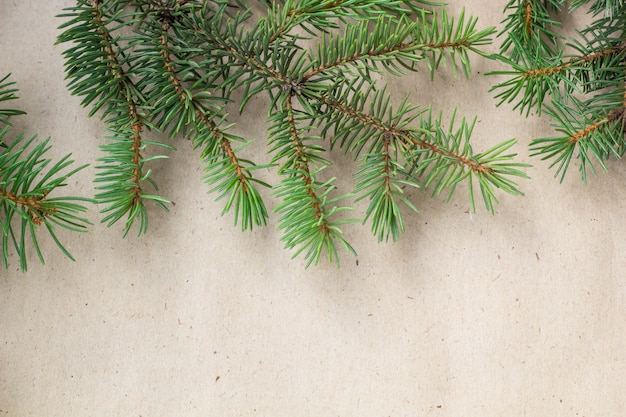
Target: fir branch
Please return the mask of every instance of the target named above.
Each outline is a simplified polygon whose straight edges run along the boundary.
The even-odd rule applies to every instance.
[[[125,68],[128,58],[124,47],[120,46],[119,38],[114,37],[108,25],[129,26],[135,22],[135,16],[124,14],[125,1],[103,2],[99,0],[79,0],[77,6],[67,9],[68,13],[61,16],[72,18],[60,27],[66,30],[59,36],[59,42],[73,42],[77,45],[65,51],[67,76],[71,80],[68,85],[73,94],[84,96],[83,106],[95,101],[90,116],[104,107],[102,118],[107,121],[111,142],[101,147],[109,155],[98,160],[104,164],[97,167],[100,171],[97,175],[96,183],[105,183],[96,188],[101,191],[95,196],[98,201],[109,205],[101,211],[108,214],[102,221],[111,225],[126,215],[124,235],[138,222],[138,234],[146,233],[148,222],[145,201],[152,201],[165,210],[169,200],[162,197],[145,193],[141,184],[146,181],[157,187],[150,177],[151,171],[143,171],[144,164],[151,160],[165,158],[162,154],[145,159],[141,154],[149,144],[172,149],[172,147],[161,143],[142,140],[141,133],[145,127],[150,125],[140,113],[141,94]]]
[[[496,188],[509,194],[519,196],[523,195],[513,178],[529,178],[519,169],[529,167],[528,164],[513,162],[517,154],[507,153],[516,143],[515,138],[505,141],[481,153],[475,155],[469,142],[475,121],[469,123],[463,118],[458,128],[454,128],[456,115],[456,109],[449,120],[447,130],[443,126],[441,113],[435,120],[430,113],[420,119],[420,127],[407,132],[415,148],[409,149],[415,175],[422,178],[422,186],[433,186],[433,195],[441,193],[448,189],[448,201],[461,181],[467,181],[472,210],[475,211],[474,178],[478,181],[484,204],[490,213],[494,214],[494,203],[498,202],[495,193]]]
[[[475,30],[476,19],[470,18],[466,23],[463,11],[457,22],[442,9],[439,15],[434,13],[432,19],[428,19],[426,14],[422,14],[421,19],[411,22],[404,16],[397,18],[381,17],[377,19],[373,28],[369,30],[369,22],[364,21],[357,25],[348,26],[342,36],[325,36],[318,46],[316,56],[309,52],[309,59],[313,66],[301,77],[306,81],[331,69],[337,72],[346,71],[348,65],[356,67],[359,74],[369,78],[368,71],[375,68],[378,63],[382,64],[385,70],[395,75],[403,75],[405,70],[415,71],[415,63],[426,59],[432,74],[441,64],[446,62],[446,55],[451,62],[456,75],[457,59],[461,64],[464,74],[469,77],[470,67],[468,52],[481,53],[477,47],[490,43],[490,36],[496,28],[490,28],[479,31]]]
[[[356,201],[369,197],[370,203],[363,223],[372,218],[372,233],[377,236],[379,242],[383,240],[388,241],[390,234],[394,242],[398,240],[400,233],[404,233],[404,225],[401,210],[398,204],[398,199],[417,213],[417,209],[404,195],[404,188],[408,186],[418,188],[417,181],[406,174],[406,168],[398,162],[397,149],[392,143],[392,136],[387,132],[382,134],[382,152],[366,154],[354,178],[358,181],[356,188],[361,194]]]
[[[79,202],[91,202],[90,199],[66,196],[54,196],[56,189],[65,186],[68,178],[86,166],[81,166],[70,171],[63,173],[73,162],[67,155],[52,165],[52,161],[44,157],[50,148],[47,139],[35,145],[36,136],[26,140],[21,133],[0,154],[0,229],[2,233],[1,247],[2,251],[2,263],[7,269],[9,258],[9,250],[12,245],[19,257],[21,269],[25,271],[27,267],[27,247],[32,246],[41,262],[44,262],[38,239],[38,230],[44,225],[48,233],[61,251],[70,259],[75,260],[57,237],[55,225],[71,231],[85,232],[87,225],[92,224],[79,214],[87,210]],[[0,131],[0,141],[4,142],[9,128]]]
[[[348,119],[352,119],[377,130],[382,134],[396,139],[399,147],[404,150],[404,157],[410,161],[413,167],[407,175],[412,176],[412,172],[424,177],[423,187],[434,183],[433,193],[437,194],[448,188],[450,197],[460,181],[468,179],[470,189],[470,200],[474,209],[474,197],[471,184],[473,176],[478,179],[484,202],[488,210],[493,213],[496,200],[494,192],[496,187],[512,195],[522,195],[515,182],[507,177],[527,177],[520,169],[529,165],[511,162],[517,154],[503,154],[515,144],[514,140],[507,141],[475,157],[469,144],[473,124],[467,124],[463,118],[460,128],[453,131],[454,113],[447,132],[442,128],[441,117],[435,120],[429,115],[420,118],[420,126],[399,128],[392,123],[386,122],[359,109],[351,107],[344,102],[327,96],[322,96],[319,101],[328,107],[327,111],[338,112]],[[341,136],[343,129],[334,133]]]
[[[501,22],[505,25],[498,36],[507,35],[500,47],[501,54],[507,54],[514,62],[518,62],[524,53],[536,53],[554,55],[563,36],[553,30],[562,25],[550,15],[559,11],[564,4],[564,0],[510,0],[503,10],[507,17]]]
[[[511,66],[512,70],[491,72],[487,75],[507,75],[511,77],[507,80],[492,87],[490,91],[502,90],[495,97],[500,100],[498,104],[517,102],[514,107],[522,112],[526,109],[526,114],[535,106],[540,113],[546,95],[568,98],[573,91],[582,92],[589,86],[589,73],[599,74],[598,66],[605,67],[609,62],[609,68],[617,67],[623,72],[623,62],[626,51],[626,44],[590,52],[584,55],[571,57],[566,61],[558,57],[554,59],[549,59],[541,55],[525,56],[517,63],[502,57],[500,58]],[[596,85],[594,89],[607,86],[607,84],[599,84],[601,80],[596,77],[593,81]]]
[[[317,176],[331,163],[318,155],[323,150],[319,146],[305,144],[317,138],[310,136],[301,137],[296,119],[306,120],[306,116],[293,108],[291,92],[287,92],[282,99],[283,110],[271,116],[270,121],[274,124],[270,129],[271,147],[270,152],[276,152],[272,162],[284,161],[279,171],[285,177],[275,189],[275,196],[281,198],[282,202],[273,210],[281,215],[278,228],[284,232],[281,240],[285,242],[285,247],[290,249],[297,248],[294,257],[306,250],[307,267],[313,263],[317,264],[322,254],[326,252],[329,262],[339,261],[335,240],[339,242],[349,251],[355,253],[353,249],[341,235],[340,225],[353,220],[332,221],[331,217],[335,214],[350,209],[340,206],[326,207],[345,199],[347,195],[329,198],[329,194],[335,189],[333,178],[323,183],[318,181]]]
[[[109,142],[100,147],[107,155],[97,159],[103,164],[97,166],[96,180],[98,192],[95,197],[99,203],[109,205],[100,211],[107,215],[101,220],[110,226],[126,216],[124,236],[129,232],[136,220],[138,224],[138,235],[147,232],[148,224],[148,213],[145,205],[145,201],[152,201],[166,211],[169,200],[159,196],[146,193],[142,184],[147,181],[158,191],[157,184],[150,178],[151,170],[144,171],[144,164],[153,160],[167,158],[161,154],[143,158],[142,154],[149,145],[173,150],[173,147],[159,142],[145,140],[140,136],[146,121],[137,113],[137,105],[131,100],[127,101],[111,100],[108,104],[108,108],[105,114],[110,113]]]
[[[237,224],[241,214],[241,224],[242,230],[252,229],[254,225],[265,226],[268,215],[265,205],[258,190],[254,187],[253,182],[265,187],[270,187],[266,183],[257,179],[252,176],[252,171],[268,167],[255,165],[252,161],[238,159],[231,145],[235,141],[243,141],[242,138],[228,134],[216,124],[210,120],[202,113],[197,114],[204,127],[196,127],[196,134],[194,138],[194,148],[204,147],[201,155],[207,162],[205,179],[209,184],[216,185],[210,190],[219,192],[218,200],[228,196],[222,215],[234,208],[234,223]],[[249,143],[244,143],[240,150]]]
[[[548,114],[555,122],[553,126],[562,136],[535,139],[531,143],[532,156],[541,156],[543,160],[554,159],[550,167],[557,166],[555,176],[560,176],[561,182],[575,153],[580,161],[580,169],[582,180],[586,184],[588,170],[596,176],[596,170],[592,161],[592,156],[599,164],[603,170],[607,170],[605,162],[612,155],[618,158],[622,157],[626,149],[626,142],[624,138],[626,131],[626,88],[603,94],[601,100],[592,100],[583,101],[573,98],[566,104],[556,100],[547,109]]]
[[[316,155],[315,154],[323,149],[311,147],[306,148],[299,134],[295,119],[294,110],[292,104],[292,97],[290,94],[285,101],[285,111],[281,116],[285,117],[289,128],[288,134],[291,141],[290,149],[291,153],[287,160],[281,168],[281,172],[290,171],[301,172],[303,181],[308,194],[311,198],[314,211],[314,217],[317,219],[323,218],[323,214],[319,199],[316,193],[311,187],[312,182],[311,177],[311,172],[309,168],[309,164],[314,161],[321,163],[325,166],[329,166],[330,162]],[[327,223],[322,223],[320,226],[321,232],[325,234],[329,231]],[[273,160],[274,163],[285,154],[280,152]],[[277,145],[272,150],[278,150],[277,147],[285,144],[277,141]]]
[[[241,214],[243,231],[256,225],[266,225],[267,212],[259,193],[253,186],[253,182],[266,186],[263,182],[254,179],[251,174],[251,170],[261,168],[248,161],[242,161],[238,158],[232,145],[232,141],[245,141],[241,138],[226,134],[212,119],[224,120],[226,116],[220,113],[222,107],[218,104],[224,98],[216,98],[207,91],[196,92],[184,87],[181,77],[197,80],[196,65],[189,60],[174,60],[168,34],[170,24],[165,22],[150,28],[142,27],[143,34],[132,40],[137,44],[146,46],[156,42],[155,49],[159,52],[158,57],[148,51],[142,55],[143,50],[138,51],[142,61],[135,63],[138,68],[137,72],[142,78],[139,84],[146,96],[149,104],[160,111],[151,113],[153,118],[159,120],[155,123],[161,130],[168,131],[173,136],[191,129],[194,133],[194,148],[203,147],[202,156],[207,162],[207,174],[205,178],[209,184],[215,186],[212,191],[220,191],[218,199],[225,198],[230,193],[223,214],[233,208],[236,225]],[[209,110],[210,105],[214,110]]]

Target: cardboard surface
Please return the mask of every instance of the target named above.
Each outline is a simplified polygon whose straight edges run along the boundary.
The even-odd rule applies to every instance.
[[[343,252],[341,269],[324,264],[305,270],[303,260],[282,249],[273,215],[269,227],[242,234],[228,215],[220,218],[221,206],[202,181],[202,164],[187,140],[176,140],[177,152],[154,168],[163,195],[176,202],[169,214],[152,209],[148,236],[121,238],[121,227],[105,228],[95,206],[89,214],[95,224],[87,235],[60,234],[78,262],[67,261],[47,238],[42,240],[46,266],[39,265],[32,253],[28,274],[22,274],[15,256],[9,270],[0,272],[0,415],[5,416],[466,416],[618,416],[626,414],[625,238],[626,165],[611,160],[608,171],[582,185],[575,167],[560,185],[546,163],[528,156],[527,143],[533,138],[552,135],[548,119],[524,118],[506,106],[499,108],[488,89],[497,80],[483,75],[499,66],[493,62],[476,59],[472,79],[455,78],[444,69],[431,84],[427,72],[389,81],[394,92],[411,92],[413,101],[449,112],[456,105],[461,115],[478,118],[472,144],[477,152],[510,137],[519,138],[520,161],[535,164],[527,172],[533,179],[521,182],[525,198],[498,194],[501,201],[493,218],[482,208],[470,215],[466,187],[460,187],[449,204],[420,190],[409,194],[421,213],[405,215],[407,232],[397,244],[377,244],[367,225],[346,227],[346,235],[359,254],[358,260]],[[53,157],[72,152],[75,160],[92,166],[75,177],[67,192],[92,197],[94,166],[105,131],[98,118],[86,119],[87,111],[66,91],[61,53],[66,46],[53,46],[61,20],[53,17],[73,1],[0,0],[0,74],[11,72],[21,91],[18,105],[30,113],[14,120],[17,131],[53,137]],[[474,0],[462,3],[483,27],[500,24],[504,2]],[[264,102],[237,126],[240,134],[256,136],[264,159]],[[351,160],[336,152],[333,157],[348,173],[353,167]],[[453,4],[448,9],[458,15],[461,5]]]

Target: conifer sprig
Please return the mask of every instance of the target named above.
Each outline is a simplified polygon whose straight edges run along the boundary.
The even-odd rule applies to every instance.
[[[18,255],[22,270],[27,270],[27,247],[32,246],[35,250],[40,261],[44,262],[37,235],[39,229],[44,226],[55,243],[68,258],[75,260],[57,237],[56,226],[73,231],[85,232],[89,221],[79,215],[87,209],[78,203],[91,200],[78,197],[54,197],[50,195],[55,189],[66,185],[67,178],[83,168],[82,166],[65,173],[61,172],[73,163],[68,155],[50,166],[52,160],[44,158],[44,154],[51,148],[46,140],[35,145],[35,137],[25,140],[23,135],[18,135],[0,155],[0,226],[2,230],[2,260],[4,267],[8,267],[9,255],[9,247],[13,247]],[[0,134],[0,140],[4,141],[9,128],[5,128]]]
[[[101,179],[113,188],[117,177],[129,186],[150,176],[135,176],[151,158],[142,159],[145,144],[152,144],[139,136],[142,127],[167,132],[170,136],[189,135],[207,165],[206,181],[244,229],[266,224],[267,212],[258,187],[270,186],[252,176],[255,170],[277,167],[279,179],[272,192],[280,201],[276,207],[285,246],[304,256],[308,264],[316,264],[324,253],[330,261],[338,259],[338,246],[354,252],[342,235],[341,226],[354,220],[343,217],[351,198],[370,200],[364,219],[372,222],[372,231],[380,239],[397,239],[404,229],[399,202],[417,210],[404,193],[405,186],[433,185],[437,193],[445,189],[452,191],[459,182],[477,176],[487,207],[493,212],[494,188],[519,195],[512,177],[524,176],[507,152],[513,142],[508,141],[480,157],[472,153],[468,142],[471,129],[464,121],[459,131],[445,131],[440,120],[433,123],[429,109],[411,105],[407,96],[395,110],[384,86],[375,86],[373,73],[401,75],[426,68],[432,73],[445,64],[470,76],[470,54],[484,55],[480,48],[490,42],[494,28],[478,30],[476,20],[462,13],[456,20],[428,1],[334,0],[293,0],[266,2],[267,14],[258,17],[240,1],[231,2],[128,0],[77,1],[77,8],[71,8],[60,41],[79,42],[66,53],[70,90],[108,115],[109,127],[125,140],[112,141],[121,147],[109,150],[108,162],[130,168],[125,177],[108,166]],[[243,118],[256,95],[268,94],[268,147],[272,161],[258,165],[245,155],[253,138],[238,137],[227,109],[236,103]],[[342,193],[327,174],[332,163],[324,152],[336,145],[359,160],[354,190]],[[126,208],[130,220],[135,212],[120,193],[107,190],[113,212],[107,218],[116,221]],[[152,199],[165,207],[165,198],[146,196],[142,188],[139,201]],[[306,33],[320,40],[318,47],[307,48]],[[132,161],[121,161],[125,151]],[[98,73],[87,81],[86,72]],[[122,149],[128,141],[131,151]]]
[[[207,77],[200,77],[198,70],[199,64],[191,59],[179,59],[178,56],[186,57],[190,51],[182,45],[178,48],[171,46],[169,31],[171,23],[146,20],[142,25],[142,29],[132,42],[138,46],[138,61],[134,65],[140,80],[137,84],[146,97],[146,101],[158,110],[153,113],[154,123],[160,130],[168,132],[171,137],[180,134],[192,134],[194,147],[202,149],[201,156],[206,163],[206,182],[219,194],[218,199],[226,198],[224,213],[234,209],[234,220],[236,225],[241,218],[241,226],[243,230],[252,229],[254,225],[265,225],[268,215],[264,204],[254,184],[268,186],[251,175],[253,170],[263,168],[250,161],[240,159],[236,154],[248,144],[242,137],[226,133],[228,126],[220,127],[220,121],[225,120],[227,115],[223,113],[224,97],[212,95],[209,90],[198,90],[197,84],[202,83],[202,89],[219,87],[215,84],[207,81]],[[185,80],[195,80],[194,85],[187,87]],[[245,204],[246,200],[253,204]],[[242,145],[236,145],[239,141]]]
[[[515,144],[516,140],[509,140],[475,157],[469,142],[474,123],[469,124],[463,119],[459,128],[454,130],[455,112],[451,118],[446,132],[441,116],[434,120],[430,109],[421,110],[404,100],[395,114],[392,110],[384,94],[376,92],[372,101],[371,110],[380,114],[369,114],[364,111],[366,101],[357,93],[350,101],[327,97],[322,97],[320,101],[326,106],[326,112],[329,116],[326,126],[334,126],[335,141],[340,140],[358,155],[367,141],[355,141],[356,138],[365,137],[374,144],[369,148],[369,159],[376,152],[380,157],[388,154],[381,145],[387,140],[393,138],[396,147],[402,151],[402,157],[409,162],[410,169],[403,174],[408,178],[422,177],[421,185],[425,187],[433,185],[433,194],[439,194],[445,190],[449,190],[449,198],[460,181],[467,180],[470,188],[470,201],[474,210],[475,204],[472,188],[472,178],[477,177],[486,208],[493,213],[496,200],[494,192],[496,188],[500,188],[510,194],[521,195],[516,183],[507,177],[527,177],[520,169],[528,166],[512,161],[517,154],[504,154]],[[418,116],[420,121],[418,127],[412,127],[408,124]],[[367,130],[362,135],[359,130]]]
[[[614,84],[620,73],[624,73],[623,64],[626,55],[626,44],[620,45],[610,45],[590,51],[582,51],[583,54],[564,57],[562,52],[552,59],[539,55],[530,56],[519,46],[520,54],[518,63],[506,58],[500,58],[513,68],[508,71],[493,71],[490,75],[506,75],[512,77],[507,80],[493,87],[492,90],[501,90],[495,97],[501,100],[499,104],[506,102],[510,103],[516,101],[515,108],[528,114],[531,109],[535,108],[540,112],[547,96],[558,97],[566,101],[573,92],[578,93],[593,91],[608,87]],[[581,48],[580,43],[575,43],[574,47]]]
[[[275,153],[272,163],[281,162],[279,172],[284,177],[275,189],[274,195],[283,201],[274,210],[281,215],[278,228],[283,231],[283,240],[287,249],[297,248],[293,256],[305,251],[305,257],[308,261],[307,266],[312,263],[317,264],[322,254],[327,253],[329,261],[339,260],[335,242],[339,242],[353,254],[354,250],[342,236],[341,225],[352,220],[333,220],[334,215],[351,208],[335,204],[346,199],[349,195],[335,196],[329,194],[336,189],[334,185],[335,177],[323,182],[319,180],[319,176],[331,163],[319,154],[324,150],[315,143],[320,137],[306,135],[307,127],[300,128],[299,118],[306,120],[308,115],[293,108],[293,97],[288,91],[282,101],[283,111],[272,115],[269,121],[273,123],[269,131],[270,138],[270,152]]]
[[[76,7],[68,9],[68,13],[60,16],[70,19],[59,27],[65,31],[59,37],[59,42],[71,42],[76,45],[64,52],[67,71],[68,87],[73,94],[83,96],[83,105],[93,104],[90,116],[103,109],[102,118],[106,121],[110,141],[100,147],[107,155],[99,159],[97,179],[99,193],[95,197],[98,202],[107,205],[102,211],[105,215],[102,221],[111,225],[126,215],[124,235],[128,233],[137,221],[139,234],[146,233],[148,224],[148,216],[145,202],[152,201],[165,210],[170,202],[166,198],[145,192],[144,184],[149,183],[158,191],[156,184],[151,178],[151,170],[144,170],[144,164],[152,160],[166,158],[163,154],[144,158],[147,145],[172,149],[171,145],[144,140],[142,136],[144,129],[151,127],[151,122],[142,115],[142,106],[146,105],[143,95],[131,78],[132,70],[129,66],[129,58],[132,54],[126,41],[116,31],[131,27],[138,22],[140,13],[126,11],[129,1],[79,0]]]
[[[563,179],[574,156],[578,161],[583,182],[587,181],[587,173],[597,174],[594,163],[606,170],[606,160],[612,156],[619,158],[623,155],[625,146],[626,123],[624,111],[626,104],[624,89],[626,85],[626,35],[623,29],[626,24],[626,5],[621,1],[586,1],[580,0],[570,3],[570,11],[574,11],[584,4],[590,4],[589,12],[593,18],[592,23],[579,31],[577,37],[552,36],[546,28],[559,24],[543,12],[535,15],[531,32],[528,36],[512,28],[525,25],[525,18],[515,12],[509,13],[503,34],[507,36],[503,52],[508,56],[498,56],[511,70],[492,72],[509,78],[493,87],[500,102],[515,103],[515,107],[528,115],[531,110],[542,111],[554,121],[553,126],[561,135],[535,139],[530,144],[533,155],[552,161],[551,166],[556,168],[556,175]],[[542,2],[524,0],[531,10],[541,10]],[[558,11],[562,1],[550,1],[554,12]],[[549,39],[549,45],[545,46],[545,39]],[[512,1],[506,10],[512,9]]]
[[[335,77],[345,71],[350,71],[351,67],[355,68],[359,75],[370,78],[369,72],[388,73],[400,76],[405,75],[406,71],[417,71],[416,64],[425,59],[432,74],[443,64],[449,60],[455,75],[459,63],[465,75],[469,77],[470,71],[469,53],[480,53],[479,47],[489,43],[491,35],[496,31],[493,27],[476,32],[476,19],[470,17],[466,22],[464,10],[457,21],[447,15],[443,8],[440,13],[422,13],[418,19],[411,21],[406,15],[399,17],[382,16],[376,19],[373,28],[369,28],[371,22],[363,21],[358,25],[348,25],[342,35],[326,35],[318,45],[316,54],[309,52],[308,61],[312,64],[302,77],[305,82],[321,74],[330,72],[329,77]],[[377,67],[380,63],[382,70]]]
[[[537,155],[545,159],[554,159],[551,165],[556,167],[556,175],[563,179],[574,154],[579,160],[579,167],[583,182],[587,183],[587,172],[596,175],[596,170],[593,163],[594,159],[603,170],[607,169],[605,162],[612,156],[619,159],[623,156],[626,144],[624,140],[624,135],[626,123],[626,105],[623,88],[612,92],[603,94],[603,101],[589,100],[583,102],[573,96],[566,105],[560,103],[547,107],[547,112],[550,117],[555,120],[554,127],[562,136],[533,139],[531,143],[532,155]]]
[[[564,37],[555,30],[561,27],[561,23],[552,16],[562,10],[565,0],[510,0],[503,10],[506,16],[503,21],[504,27],[499,36],[506,35],[500,47],[501,53],[509,53],[513,61],[518,61],[523,50],[515,42],[523,43],[526,54],[554,55],[558,51],[559,41]]]

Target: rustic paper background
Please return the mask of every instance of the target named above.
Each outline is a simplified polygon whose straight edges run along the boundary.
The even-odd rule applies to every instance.
[[[535,164],[526,171],[533,179],[521,182],[525,198],[499,194],[501,201],[493,218],[482,208],[470,215],[466,188],[461,186],[449,204],[423,190],[409,193],[421,213],[405,215],[407,232],[397,244],[377,244],[366,226],[348,226],[345,233],[360,255],[356,259],[344,253],[341,270],[325,264],[305,270],[304,262],[282,249],[274,216],[269,227],[242,234],[229,216],[220,217],[221,208],[202,181],[202,164],[187,140],[178,140],[169,160],[158,164],[156,178],[164,195],[176,202],[169,214],[153,209],[148,236],[121,238],[121,227],[107,228],[99,223],[98,207],[92,207],[90,217],[96,224],[87,235],[61,234],[78,262],[69,262],[47,238],[42,240],[47,263],[41,267],[31,253],[29,273],[23,275],[14,256],[9,270],[0,272],[0,416],[30,416],[481,416],[618,416],[626,414],[626,323],[625,319],[626,243],[626,165],[618,161],[584,187],[574,167],[562,185],[554,177],[547,163],[528,156],[527,143],[533,138],[552,135],[548,119],[525,118],[505,106],[497,109],[489,87],[498,79],[484,74],[501,66],[476,58],[472,79],[455,78],[445,69],[430,83],[427,72],[389,81],[399,98],[408,89],[416,103],[431,103],[448,114],[455,105],[461,115],[478,116],[472,147],[478,151],[510,137],[518,137],[520,160]],[[66,91],[61,53],[65,46],[54,45],[61,20],[54,16],[73,1],[0,0],[0,74],[11,72],[21,91],[19,105],[30,114],[15,119],[16,131],[53,137],[53,156],[73,152],[73,159],[92,166],[72,179],[67,192],[93,196],[93,169],[105,131],[99,119],[86,119],[87,111]],[[500,24],[504,1],[473,0],[462,3],[483,27]],[[260,98],[237,128],[240,134],[258,137],[263,161],[265,102]],[[354,169],[351,160],[336,152],[333,157],[344,172]],[[449,12],[458,16],[462,2],[452,2]]]

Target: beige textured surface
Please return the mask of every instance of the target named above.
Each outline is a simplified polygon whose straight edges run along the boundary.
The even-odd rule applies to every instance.
[[[14,416],[477,416],[622,416],[626,414],[625,225],[626,167],[613,160],[609,170],[583,187],[574,169],[561,186],[543,162],[533,159],[532,180],[522,183],[526,198],[502,197],[494,218],[481,209],[471,217],[465,188],[460,188],[449,205],[420,191],[411,195],[421,213],[405,217],[408,231],[398,244],[376,244],[367,227],[349,226],[346,233],[359,253],[358,262],[346,255],[341,269],[326,265],[307,270],[280,246],[274,217],[268,228],[241,235],[201,182],[202,166],[186,140],[178,142],[179,151],[159,167],[156,177],[164,195],[177,202],[168,215],[154,209],[148,237],[121,239],[120,227],[94,226],[88,235],[64,235],[78,262],[68,262],[45,240],[46,266],[40,266],[32,258],[28,274],[20,274],[15,258],[10,271],[0,271],[0,415]],[[53,16],[72,1],[0,0],[0,73],[11,72],[21,91],[21,105],[30,115],[15,120],[18,129],[53,137],[55,156],[71,152],[77,161],[95,163],[104,128],[99,121],[86,119],[86,111],[65,91],[60,46],[53,46],[60,21]],[[397,91],[411,90],[415,101],[446,109],[457,104],[462,115],[479,115],[473,143],[477,151],[509,137],[519,137],[521,161],[530,161],[525,145],[531,138],[551,135],[547,120],[527,119],[496,105],[487,90],[493,80],[483,76],[495,63],[476,61],[474,78],[453,80],[447,71],[438,76],[436,90],[424,73],[391,82]],[[472,0],[463,3],[483,27],[499,24],[504,1]],[[93,192],[91,168],[74,178],[70,192],[90,196]],[[258,122],[252,117],[238,128],[243,134],[259,134],[265,110],[260,107]],[[461,9],[455,4],[449,8],[454,15]],[[89,214],[97,222],[97,208]]]

